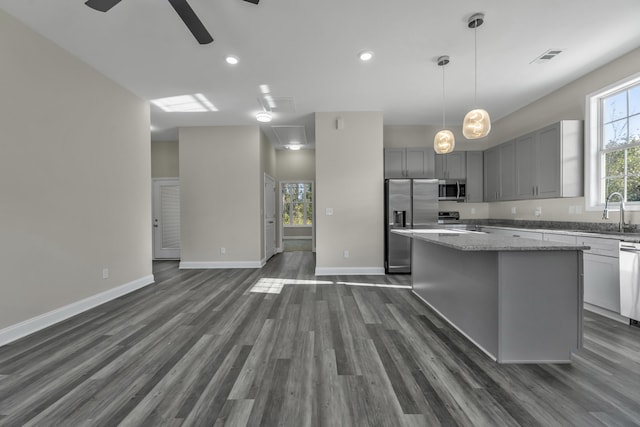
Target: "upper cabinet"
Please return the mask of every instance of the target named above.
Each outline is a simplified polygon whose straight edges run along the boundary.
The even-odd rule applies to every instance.
[[[583,195],[583,141],[582,122],[578,120],[564,120],[485,151],[485,201],[534,199],[540,198],[577,197]]]
[[[488,202],[504,200],[512,200],[515,198],[516,186],[515,182],[516,168],[515,159],[516,155],[515,140],[513,140],[487,150],[484,153],[484,200]]]
[[[483,167],[483,151],[468,151],[466,154],[466,202],[483,202],[483,184],[484,180]]]
[[[446,154],[435,154],[435,177],[439,179],[466,179],[466,152],[459,151]]]
[[[384,150],[384,162],[385,178],[435,178],[435,173],[434,158],[435,154],[433,148],[424,148],[418,147],[416,148],[388,148]]]
[[[516,139],[516,199],[524,199],[570,197],[583,196],[583,145],[582,122],[578,120],[564,120]]]

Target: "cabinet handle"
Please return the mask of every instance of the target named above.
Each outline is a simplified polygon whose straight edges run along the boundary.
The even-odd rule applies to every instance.
[[[535,186],[532,186],[532,195],[535,195]]]

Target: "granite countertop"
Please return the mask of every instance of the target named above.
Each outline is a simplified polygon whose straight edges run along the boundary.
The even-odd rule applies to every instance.
[[[514,230],[524,230],[536,232],[559,234],[601,238],[624,241],[640,243],[640,233],[630,232],[604,231],[594,231],[572,230],[568,230],[524,227],[489,225],[482,225],[478,227],[490,228]]]
[[[465,230],[445,229],[414,230],[392,230],[394,233],[416,239],[463,251],[555,251],[578,250],[588,250],[588,246],[538,240],[508,236],[500,236],[479,232]]]

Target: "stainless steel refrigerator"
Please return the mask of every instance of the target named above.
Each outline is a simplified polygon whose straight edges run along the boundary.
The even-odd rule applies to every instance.
[[[438,223],[438,179],[386,179],[385,185],[385,273],[411,273],[411,239],[391,232],[392,229],[426,228]]]

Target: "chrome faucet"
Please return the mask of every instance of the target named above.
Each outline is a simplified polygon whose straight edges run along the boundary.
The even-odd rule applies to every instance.
[[[620,209],[619,230],[617,231],[621,232],[624,231],[624,197],[621,193],[617,192],[612,192],[607,198],[605,203],[605,207],[603,213],[602,219],[608,220],[609,218],[608,204],[612,196],[618,196],[620,200],[620,204],[619,211]]]

